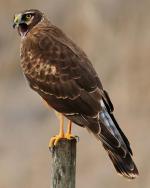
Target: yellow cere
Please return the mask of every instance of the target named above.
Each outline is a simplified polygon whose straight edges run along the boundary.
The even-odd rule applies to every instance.
[[[15,14],[14,23],[18,23],[20,18],[20,14],[17,14],[16,16]]]

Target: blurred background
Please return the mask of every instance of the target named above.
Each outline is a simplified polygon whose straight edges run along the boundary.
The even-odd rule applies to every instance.
[[[0,5],[0,188],[46,188],[50,187],[51,163],[51,155],[48,149],[48,143],[51,136],[55,135],[58,131],[58,122],[53,112],[46,109],[42,102],[40,97],[27,86],[21,71],[19,53],[20,39],[16,32],[12,28],[13,15],[21,10],[29,8],[37,8],[43,11],[48,16],[52,23],[58,26],[84,50],[94,65],[102,81],[105,88],[109,93],[115,107],[115,115],[121,127],[130,140],[134,155],[135,160],[140,172],[140,176],[137,180],[129,181],[117,175],[112,165],[100,143],[84,129],[74,125],[74,133],[80,137],[77,154],[77,174],[76,187],[97,188],[113,188],[117,187],[140,188],[150,188],[150,150],[148,144],[150,144],[149,131],[150,133],[150,28],[150,0],[85,0],[86,1],[78,0],[74,1],[66,0],[28,0],[24,1],[18,0],[1,0]]]

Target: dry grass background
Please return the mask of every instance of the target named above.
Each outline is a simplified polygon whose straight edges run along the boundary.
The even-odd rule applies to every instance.
[[[12,28],[12,18],[15,12],[28,8],[38,8],[46,13],[53,23],[62,28],[78,45],[82,47],[91,59],[99,74],[105,88],[109,92],[115,107],[115,114],[121,127],[128,136],[132,146],[135,156],[134,157],[140,172],[140,177],[136,180],[132,181],[128,181],[116,175],[115,171],[100,144],[90,135],[84,129],[74,126],[74,133],[80,136],[80,141],[78,145],[77,164],[77,187],[96,188],[113,188],[115,187],[150,188],[150,151],[149,147],[150,141],[149,135],[150,127],[150,28],[150,0],[87,0],[83,1],[79,0],[74,1],[66,0],[28,0],[24,1],[18,0],[1,0],[0,5],[0,187],[3,188],[46,188],[50,187],[50,164],[51,158],[48,149],[48,142],[50,137],[58,131],[57,121],[52,111],[48,111],[41,103],[40,97],[32,91],[29,88],[25,82],[19,66],[19,47],[20,41],[18,36]]]

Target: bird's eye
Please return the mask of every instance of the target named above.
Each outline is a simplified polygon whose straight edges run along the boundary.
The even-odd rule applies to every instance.
[[[31,19],[32,15],[33,14],[26,14],[25,17],[26,20],[29,21]]]

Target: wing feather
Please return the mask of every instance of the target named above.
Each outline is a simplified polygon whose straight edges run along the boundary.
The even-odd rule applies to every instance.
[[[101,84],[95,71],[92,65],[83,51],[80,49],[69,39],[58,29],[55,29],[51,26],[48,31],[46,36],[41,37],[38,43],[40,54],[40,59],[38,56],[37,62],[39,58],[41,63],[44,62],[44,65],[39,67],[36,71],[31,74],[26,73],[26,76],[30,82],[30,86],[40,94],[46,100],[48,104],[52,106],[58,111],[64,113],[79,113],[85,115],[91,116],[95,116],[99,113],[100,109],[100,97],[101,99],[100,88]],[[42,50],[45,48],[45,42],[46,40],[47,49],[46,51]],[[53,66],[55,68],[55,72],[50,70]]]

